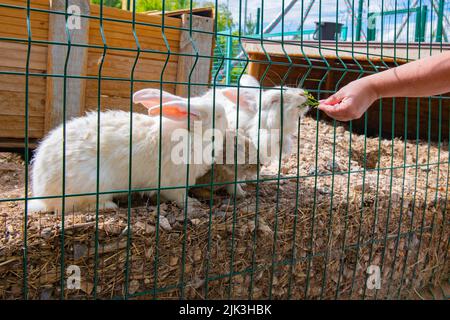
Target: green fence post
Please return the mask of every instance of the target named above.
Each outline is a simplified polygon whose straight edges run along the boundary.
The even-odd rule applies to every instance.
[[[363,6],[363,0],[359,0],[358,8],[358,12],[356,30],[356,41],[360,41],[361,39],[362,22]]]
[[[232,32],[230,28],[229,32],[229,36],[227,37],[226,44],[226,55],[227,59],[225,67],[225,74],[226,76],[225,81],[228,86],[231,82],[232,61],[230,60],[232,57],[233,51],[232,40],[232,36],[231,38]]]
[[[257,36],[260,32],[260,22],[261,10],[258,6],[256,16],[256,23],[255,34],[257,34]]]
[[[421,12],[420,7],[418,7],[416,13],[415,30],[415,42],[419,42],[420,41],[420,37],[421,21]]]
[[[426,26],[427,12],[427,6],[421,6],[423,7],[418,7],[416,11],[416,17],[415,36],[415,40],[416,42],[420,42],[424,41],[425,30]]]
[[[421,32],[420,41],[425,41],[426,27],[428,15],[428,8],[425,4],[422,8],[421,13],[421,26],[420,28]]]
[[[437,25],[436,34],[436,42],[442,42],[443,28],[443,24],[444,6],[444,0],[440,0],[439,2],[438,15]]]
[[[349,27],[345,26],[342,28],[341,39],[344,41],[348,40],[347,39],[348,32],[348,28]]]
[[[368,14],[368,18],[367,35],[367,41],[375,41],[376,37],[376,13],[372,12]]]

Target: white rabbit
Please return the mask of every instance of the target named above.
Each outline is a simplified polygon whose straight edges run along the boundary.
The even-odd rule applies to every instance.
[[[262,96],[261,116],[260,127],[260,146],[267,146],[266,153],[262,155],[262,162],[266,164],[274,161],[278,161],[280,144],[282,137],[282,156],[287,156],[291,154],[292,139],[292,135],[297,132],[299,119],[309,110],[309,106],[306,104],[307,100],[304,90],[298,88],[282,87],[277,87],[263,91]],[[258,117],[254,117],[251,124],[246,130],[249,136],[257,147],[258,143]]]
[[[255,146],[258,146],[258,126],[261,130],[259,147],[260,153],[260,160],[262,164],[269,164],[274,161],[278,160],[281,137],[281,127],[282,129],[282,155],[285,156],[291,154],[292,136],[297,131],[299,118],[305,114],[309,109],[306,104],[307,100],[304,90],[298,88],[282,87],[277,87],[262,91],[253,88],[260,86],[258,81],[252,77],[247,75],[241,78],[240,84],[250,88],[241,88],[245,95],[239,94],[239,103],[243,106],[239,108],[239,129],[243,130],[246,136],[250,138]],[[227,109],[227,116],[230,130],[236,127],[236,116],[237,92],[236,88],[227,88],[222,92],[227,99],[231,101],[234,108],[233,112]],[[261,93],[261,106],[259,109],[259,99]]]
[[[194,121],[201,120],[203,132],[212,126],[213,101],[210,93],[201,97],[191,98],[189,112],[187,100],[155,89],[143,89],[134,94],[133,99],[135,103],[141,103],[149,109],[149,115],[132,113],[132,188],[156,188],[158,184],[158,173],[159,155],[161,155],[161,187],[182,187],[175,189],[161,189],[161,195],[165,198],[176,202],[180,207],[184,207],[187,170],[186,164],[173,162],[172,156],[174,145],[181,142],[173,141],[172,134],[176,129],[187,128],[189,113],[191,121],[190,144],[192,158],[199,150],[194,150],[193,140],[201,138],[202,144],[212,144],[210,140],[196,136],[203,133],[192,130]],[[65,198],[65,209],[77,209],[95,208],[96,199],[95,195],[97,184],[97,112],[92,112],[82,117],[76,118],[66,123],[65,154],[65,194],[95,193],[93,195],[71,196]],[[101,193],[129,189],[130,121],[130,113],[122,111],[107,111],[100,113],[100,146],[99,189]],[[62,192],[63,150],[63,127],[59,126],[51,131],[40,144],[33,160],[32,183],[33,196],[39,197],[52,196],[60,196]],[[62,198],[31,199],[28,206],[31,212],[39,211],[62,210]],[[196,179],[206,173],[210,168],[208,161],[201,161],[201,164],[189,164],[189,185],[194,184]],[[223,105],[215,102],[215,127],[223,133],[228,126]],[[115,194],[105,193],[99,195],[99,208],[118,208],[112,200]],[[160,120],[162,133],[161,150],[159,150],[159,142]],[[216,151],[222,149],[222,140],[215,144]],[[198,204],[196,200],[188,198],[189,206],[192,210],[191,203]],[[160,94],[162,94],[162,104],[160,105]],[[163,117],[159,119],[160,111]],[[153,191],[148,194],[157,193]]]
[[[256,160],[251,160],[256,158],[256,148],[249,138],[239,130],[237,144],[238,142],[237,157],[246,159],[243,164],[238,161],[238,168],[237,175],[235,178],[234,153],[235,149],[233,144],[227,146],[224,139],[223,151],[226,152],[223,163],[216,163],[214,171],[214,182],[218,183],[223,182],[231,182],[236,180],[253,179],[256,175]],[[256,94],[257,88],[243,88],[231,87],[224,89],[219,89],[215,91],[216,102],[223,103],[226,113],[228,124],[229,133],[234,133],[236,129],[238,110],[237,106],[239,103],[239,127],[246,126],[254,116],[257,111],[256,104]],[[236,191],[233,184],[229,184],[225,186],[228,193],[237,197],[244,197],[246,194],[242,187],[245,184],[236,184]],[[259,86],[259,83],[252,76],[244,75],[241,79],[241,85],[248,86]],[[207,193],[209,196],[209,188],[193,188],[192,192],[196,197],[204,198]],[[205,184],[209,183],[212,171],[208,171],[204,176],[197,179],[197,184]],[[214,190],[218,190],[223,187],[215,187]],[[227,143],[234,142],[230,139]]]
[[[245,125],[251,121],[257,111],[256,94],[255,90],[251,89],[244,88],[230,87],[231,88],[221,89],[217,91],[217,97],[222,101],[224,101],[224,105],[226,112],[228,124],[230,130],[235,130],[237,129],[236,125],[239,120],[239,127],[247,126]],[[238,109],[239,104],[239,119],[237,119]]]
[[[238,180],[255,180],[257,175],[256,152],[257,152],[251,140],[247,137],[238,133],[237,146],[234,145],[234,135],[227,135],[224,141],[223,151],[227,153],[223,156],[222,163],[215,163],[214,170],[213,181],[215,185],[212,190],[216,191],[225,188],[229,194],[239,198],[246,197],[246,192],[242,188],[243,184],[232,184],[229,182],[234,182]],[[193,188],[191,191],[197,198],[208,199],[210,195],[211,188],[208,186]],[[197,184],[208,185],[211,181],[212,170],[210,170],[203,176],[197,179]],[[235,148],[237,153],[235,159]],[[235,163],[237,163],[237,171],[236,168]]]

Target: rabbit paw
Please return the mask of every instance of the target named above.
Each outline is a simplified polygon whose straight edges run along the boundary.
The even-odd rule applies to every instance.
[[[196,218],[204,215],[204,212],[202,203],[196,199],[192,198],[188,198],[187,215],[190,218]]]
[[[246,196],[247,195],[246,191],[242,188],[240,184],[237,184],[236,187],[236,192],[235,190],[235,186],[231,184],[229,185],[227,185],[227,192],[231,195],[232,195],[237,198],[242,198]]]
[[[118,209],[118,205],[112,201],[106,201],[102,203],[99,203],[99,209],[111,209],[115,210]]]

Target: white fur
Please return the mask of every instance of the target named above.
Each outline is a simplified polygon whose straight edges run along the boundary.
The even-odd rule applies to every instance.
[[[307,100],[304,90],[297,88],[283,87],[283,95],[281,92],[281,87],[276,87],[272,89],[261,91],[261,108],[258,107],[260,90],[254,88],[259,86],[259,82],[254,78],[245,74],[241,79],[240,84],[251,88],[243,88],[239,89],[245,94],[239,94],[239,102],[251,108],[240,108],[239,113],[239,129],[243,130],[244,134],[249,137],[256,147],[258,144],[258,128],[260,128],[260,159],[262,164],[268,164],[278,160],[279,152],[279,147],[281,143],[281,134],[275,134],[270,130],[275,129],[280,131],[283,127],[282,154],[284,156],[291,154],[292,136],[297,131],[299,118],[307,112],[308,108],[305,104]],[[227,116],[230,129],[235,129],[237,112],[236,108],[235,101],[231,101],[227,106]],[[272,140],[277,148],[269,149]],[[261,152],[261,148],[268,148],[266,153]],[[252,99],[252,104],[247,100]],[[260,114],[260,126],[258,125],[259,121]]]
[[[278,150],[269,150],[267,157],[263,157],[262,161],[265,165],[274,161],[278,161],[279,149],[282,140],[282,156],[287,156],[291,154],[292,139],[292,135],[297,132],[299,119],[308,111],[308,106],[305,105],[307,99],[302,89],[296,88],[291,88],[283,87],[283,95],[281,92],[281,87],[276,87],[273,89],[265,90],[262,97],[261,116],[261,120],[260,129],[265,129],[260,136],[260,146],[270,146],[270,141],[273,139]],[[255,116],[247,129],[252,140],[256,146],[258,142],[257,130],[258,128],[258,118]],[[280,134],[270,131],[274,129],[279,130]]]
[[[171,159],[171,149],[178,141],[171,141],[171,134],[175,129],[187,127],[187,121],[178,121],[162,118],[162,151],[158,150],[159,142],[160,118],[137,113],[133,113],[132,152],[132,188],[156,188],[158,184],[158,158],[161,153],[161,187],[181,187],[186,185],[187,166],[183,164],[175,165]],[[97,112],[92,112],[82,117],[76,118],[66,123],[65,158],[65,194],[95,193],[97,184]],[[108,111],[100,113],[100,141],[99,188],[100,192],[119,190],[128,190],[129,184],[130,122],[130,113],[122,111]],[[50,132],[38,147],[33,161],[32,182],[33,195],[38,197],[62,195],[63,146],[63,127],[59,126]],[[190,99],[190,107],[203,121],[203,131],[212,125],[212,97],[208,94],[203,97]],[[65,208],[71,210],[95,208],[96,195],[65,197]],[[30,201],[30,211],[42,211],[59,210],[63,207],[61,197]],[[161,190],[161,196],[176,203],[183,208],[185,199],[185,188]],[[194,184],[197,177],[203,176],[210,167],[206,162],[202,164],[189,164],[189,184]],[[223,105],[216,103],[216,111],[215,126],[223,132],[227,125]],[[113,208],[117,207],[112,200],[116,194],[105,194],[99,196],[99,208]],[[193,136],[198,133],[191,131],[191,142],[195,140]],[[191,143],[192,153],[196,152]],[[196,200],[188,199],[190,203]]]

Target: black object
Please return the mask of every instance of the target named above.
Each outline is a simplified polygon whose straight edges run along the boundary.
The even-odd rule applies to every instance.
[[[331,22],[315,22],[316,24],[316,29],[313,35],[313,39],[315,40],[319,40],[319,34],[320,36],[320,40],[336,40],[336,35],[340,36],[343,24],[339,23]]]

